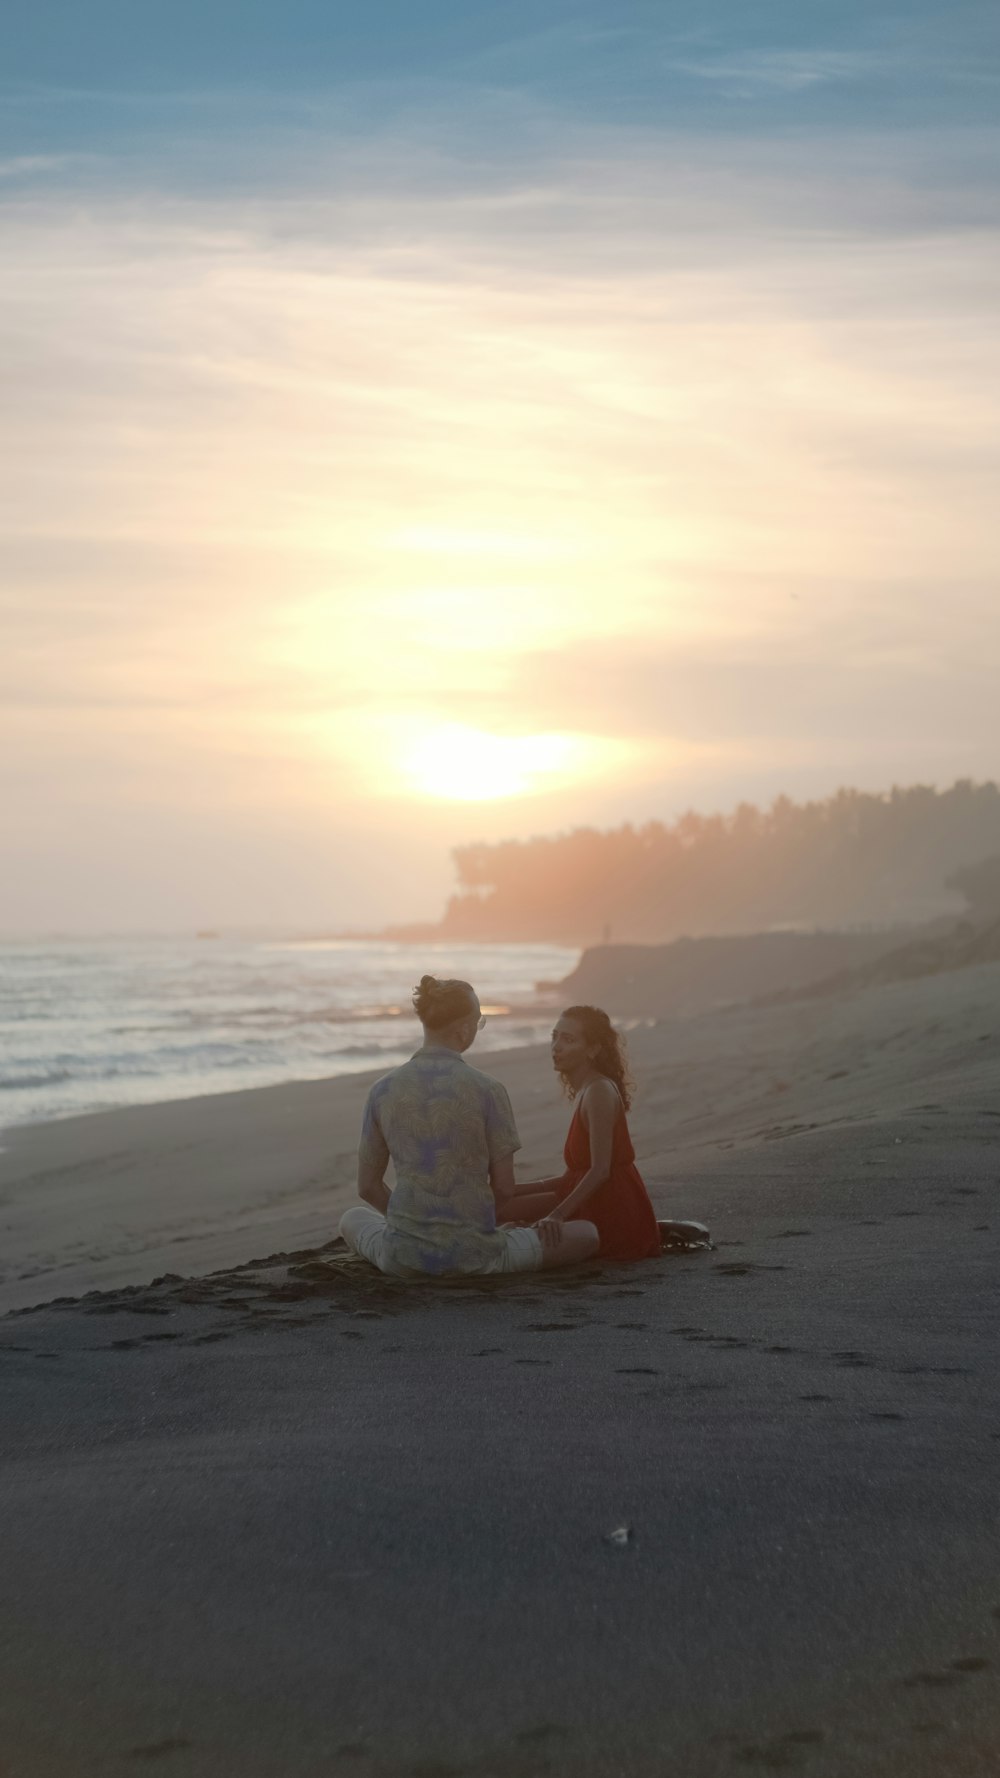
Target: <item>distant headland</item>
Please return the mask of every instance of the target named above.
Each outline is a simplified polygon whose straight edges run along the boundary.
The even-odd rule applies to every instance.
[[[453,851],[458,883],[440,921],[393,925],[367,936],[407,943],[551,943],[584,947],[602,944],[664,944],[676,939],[766,932],[869,931],[911,927],[968,913],[980,923],[1000,911],[1000,788],[963,779],[944,790],[918,785],[875,793],[846,788],[823,800],[799,803],[781,795],[766,809],[742,802],[731,814],[686,813],[671,824],[656,820],[604,831],[584,827],[567,833],[461,846]]]

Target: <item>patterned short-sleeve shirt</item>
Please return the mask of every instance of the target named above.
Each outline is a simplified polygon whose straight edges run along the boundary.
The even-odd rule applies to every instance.
[[[499,1082],[465,1063],[459,1053],[436,1047],[422,1050],[373,1085],[366,1102],[359,1157],[382,1172],[391,1156],[397,1177],[387,1209],[386,1253],[394,1264],[431,1274],[476,1272],[501,1254],[503,1239],[496,1231],[495,1202],[489,1178],[490,1165],[521,1148],[508,1093]]]

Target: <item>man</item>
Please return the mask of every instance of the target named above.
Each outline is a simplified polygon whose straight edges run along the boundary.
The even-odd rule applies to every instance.
[[[412,999],[424,1029],[423,1044],[413,1057],[374,1084],[366,1104],[359,1155],[358,1192],[364,1203],[345,1212],[339,1230],[349,1246],[387,1274],[408,1278],[512,1273],[579,1263],[598,1253],[598,1232],[589,1221],[543,1222],[538,1228],[496,1227],[496,1203],[515,1196],[513,1155],[521,1146],[506,1088],[462,1060],[484,1022],[477,994],[468,982],[424,976]],[[391,1193],[384,1178],[391,1157],[397,1181]]]

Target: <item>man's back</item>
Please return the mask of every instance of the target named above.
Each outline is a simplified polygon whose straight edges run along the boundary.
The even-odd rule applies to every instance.
[[[506,1090],[501,1084],[465,1063],[460,1055],[445,1047],[424,1048],[373,1086],[366,1105],[361,1144],[361,1158],[383,1167],[391,1155],[397,1177],[387,1210],[386,1249],[394,1264],[427,1273],[480,1271],[502,1253],[502,1237],[496,1232],[495,1205],[489,1177],[491,1164],[516,1151],[521,1145]]]

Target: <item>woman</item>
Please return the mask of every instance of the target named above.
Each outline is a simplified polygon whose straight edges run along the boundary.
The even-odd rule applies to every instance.
[[[520,1185],[499,1213],[518,1220],[540,1215],[537,1227],[582,1217],[597,1227],[602,1258],[631,1260],[657,1256],[663,1251],[656,1216],[635,1161],[626,1115],[632,1099],[622,1039],[603,1010],[588,1005],[566,1008],[553,1028],[551,1049],[553,1064],[575,1106],[564,1150],[565,1172],[560,1176]]]

